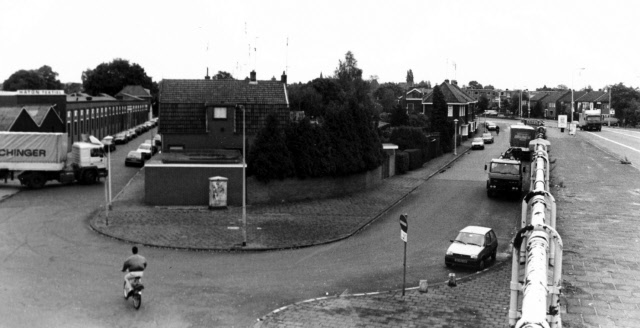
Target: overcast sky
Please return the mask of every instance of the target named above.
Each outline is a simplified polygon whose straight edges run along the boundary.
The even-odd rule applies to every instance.
[[[259,79],[279,78],[283,71],[287,72],[289,82],[307,82],[317,77],[331,75],[348,50],[353,53],[365,78],[377,76],[379,82],[405,82],[408,69],[413,71],[415,81],[442,82],[445,78],[456,79],[462,86],[473,80],[502,89],[531,89],[562,84],[579,89],[588,85],[596,89],[619,82],[636,87],[640,85],[640,1],[591,1],[442,0],[438,1],[325,0],[321,1],[190,1],[96,1],[0,0],[0,81],[21,69],[36,69],[44,65],[50,65],[62,82],[80,82],[83,70],[120,58],[139,64],[153,80],[205,78],[207,67],[211,76],[218,71],[227,71],[237,78],[244,78],[254,68]]]

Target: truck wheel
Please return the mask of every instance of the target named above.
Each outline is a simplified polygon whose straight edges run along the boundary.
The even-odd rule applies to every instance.
[[[28,181],[28,186],[29,188],[38,189],[43,187],[46,183],[46,178],[40,173],[32,173]]]
[[[82,178],[82,182],[85,184],[91,184],[96,182],[97,178],[97,173],[93,170],[89,170],[85,171]]]

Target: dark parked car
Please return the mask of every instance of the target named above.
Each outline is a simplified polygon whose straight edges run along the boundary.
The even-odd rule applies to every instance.
[[[133,150],[128,153],[126,158],[125,161],[125,166],[137,166],[141,167],[144,166],[145,159],[144,158],[144,154],[139,151],[133,151]]]
[[[495,261],[497,255],[498,241],[495,233],[491,228],[476,226],[467,226],[459,232],[458,236],[453,240],[446,253],[445,258],[445,265],[449,267],[453,265],[470,266],[481,270],[485,268],[488,260]]]
[[[125,144],[130,140],[127,138],[127,134],[125,132],[121,132],[121,133],[116,134],[114,138],[114,143],[117,144]]]

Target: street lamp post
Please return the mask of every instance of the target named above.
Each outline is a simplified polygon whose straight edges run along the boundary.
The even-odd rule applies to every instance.
[[[242,139],[243,143],[242,150],[243,148],[242,163],[242,184],[243,188],[242,193],[242,214],[243,234],[243,238],[242,247],[246,246],[247,242],[247,231],[246,208],[246,136],[245,138],[246,131],[245,108],[243,104],[240,107],[243,113],[243,135]]]
[[[454,155],[457,155],[457,127],[458,119],[454,119]]]
[[[570,122],[572,125],[573,121],[574,101],[574,75],[575,71],[581,71],[585,69],[586,68],[578,68],[573,71],[572,72],[572,76],[571,95],[571,101],[570,118]]]

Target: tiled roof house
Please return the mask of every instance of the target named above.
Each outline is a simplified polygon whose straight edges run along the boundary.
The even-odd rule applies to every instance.
[[[448,118],[451,120],[458,119],[458,131],[461,136],[468,137],[469,132],[473,132],[477,129],[475,119],[475,104],[478,102],[457,86],[456,80],[449,84],[449,80],[445,80],[440,86],[440,91],[441,89],[448,107]],[[433,109],[433,90],[422,99],[423,109],[423,113],[431,117]]]
[[[559,91],[548,94],[544,97],[540,100],[539,100],[542,104],[543,109],[545,113],[546,118],[556,119],[558,114],[562,114],[565,112],[559,110],[561,109],[560,104],[558,100],[566,95],[570,91]]]
[[[265,126],[267,116],[274,113],[280,122],[289,122],[289,104],[286,89],[286,77],[283,73],[282,81],[257,81],[255,75],[253,71],[250,80],[217,80],[213,79],[163,80],[160,84],[159,109],[160,133],[163,137],[162,147],[165,152],[210,149],[242,149],[243,112],[240,106],[245,108],[244,119],[247,138],[251,141],[260,129]]]

